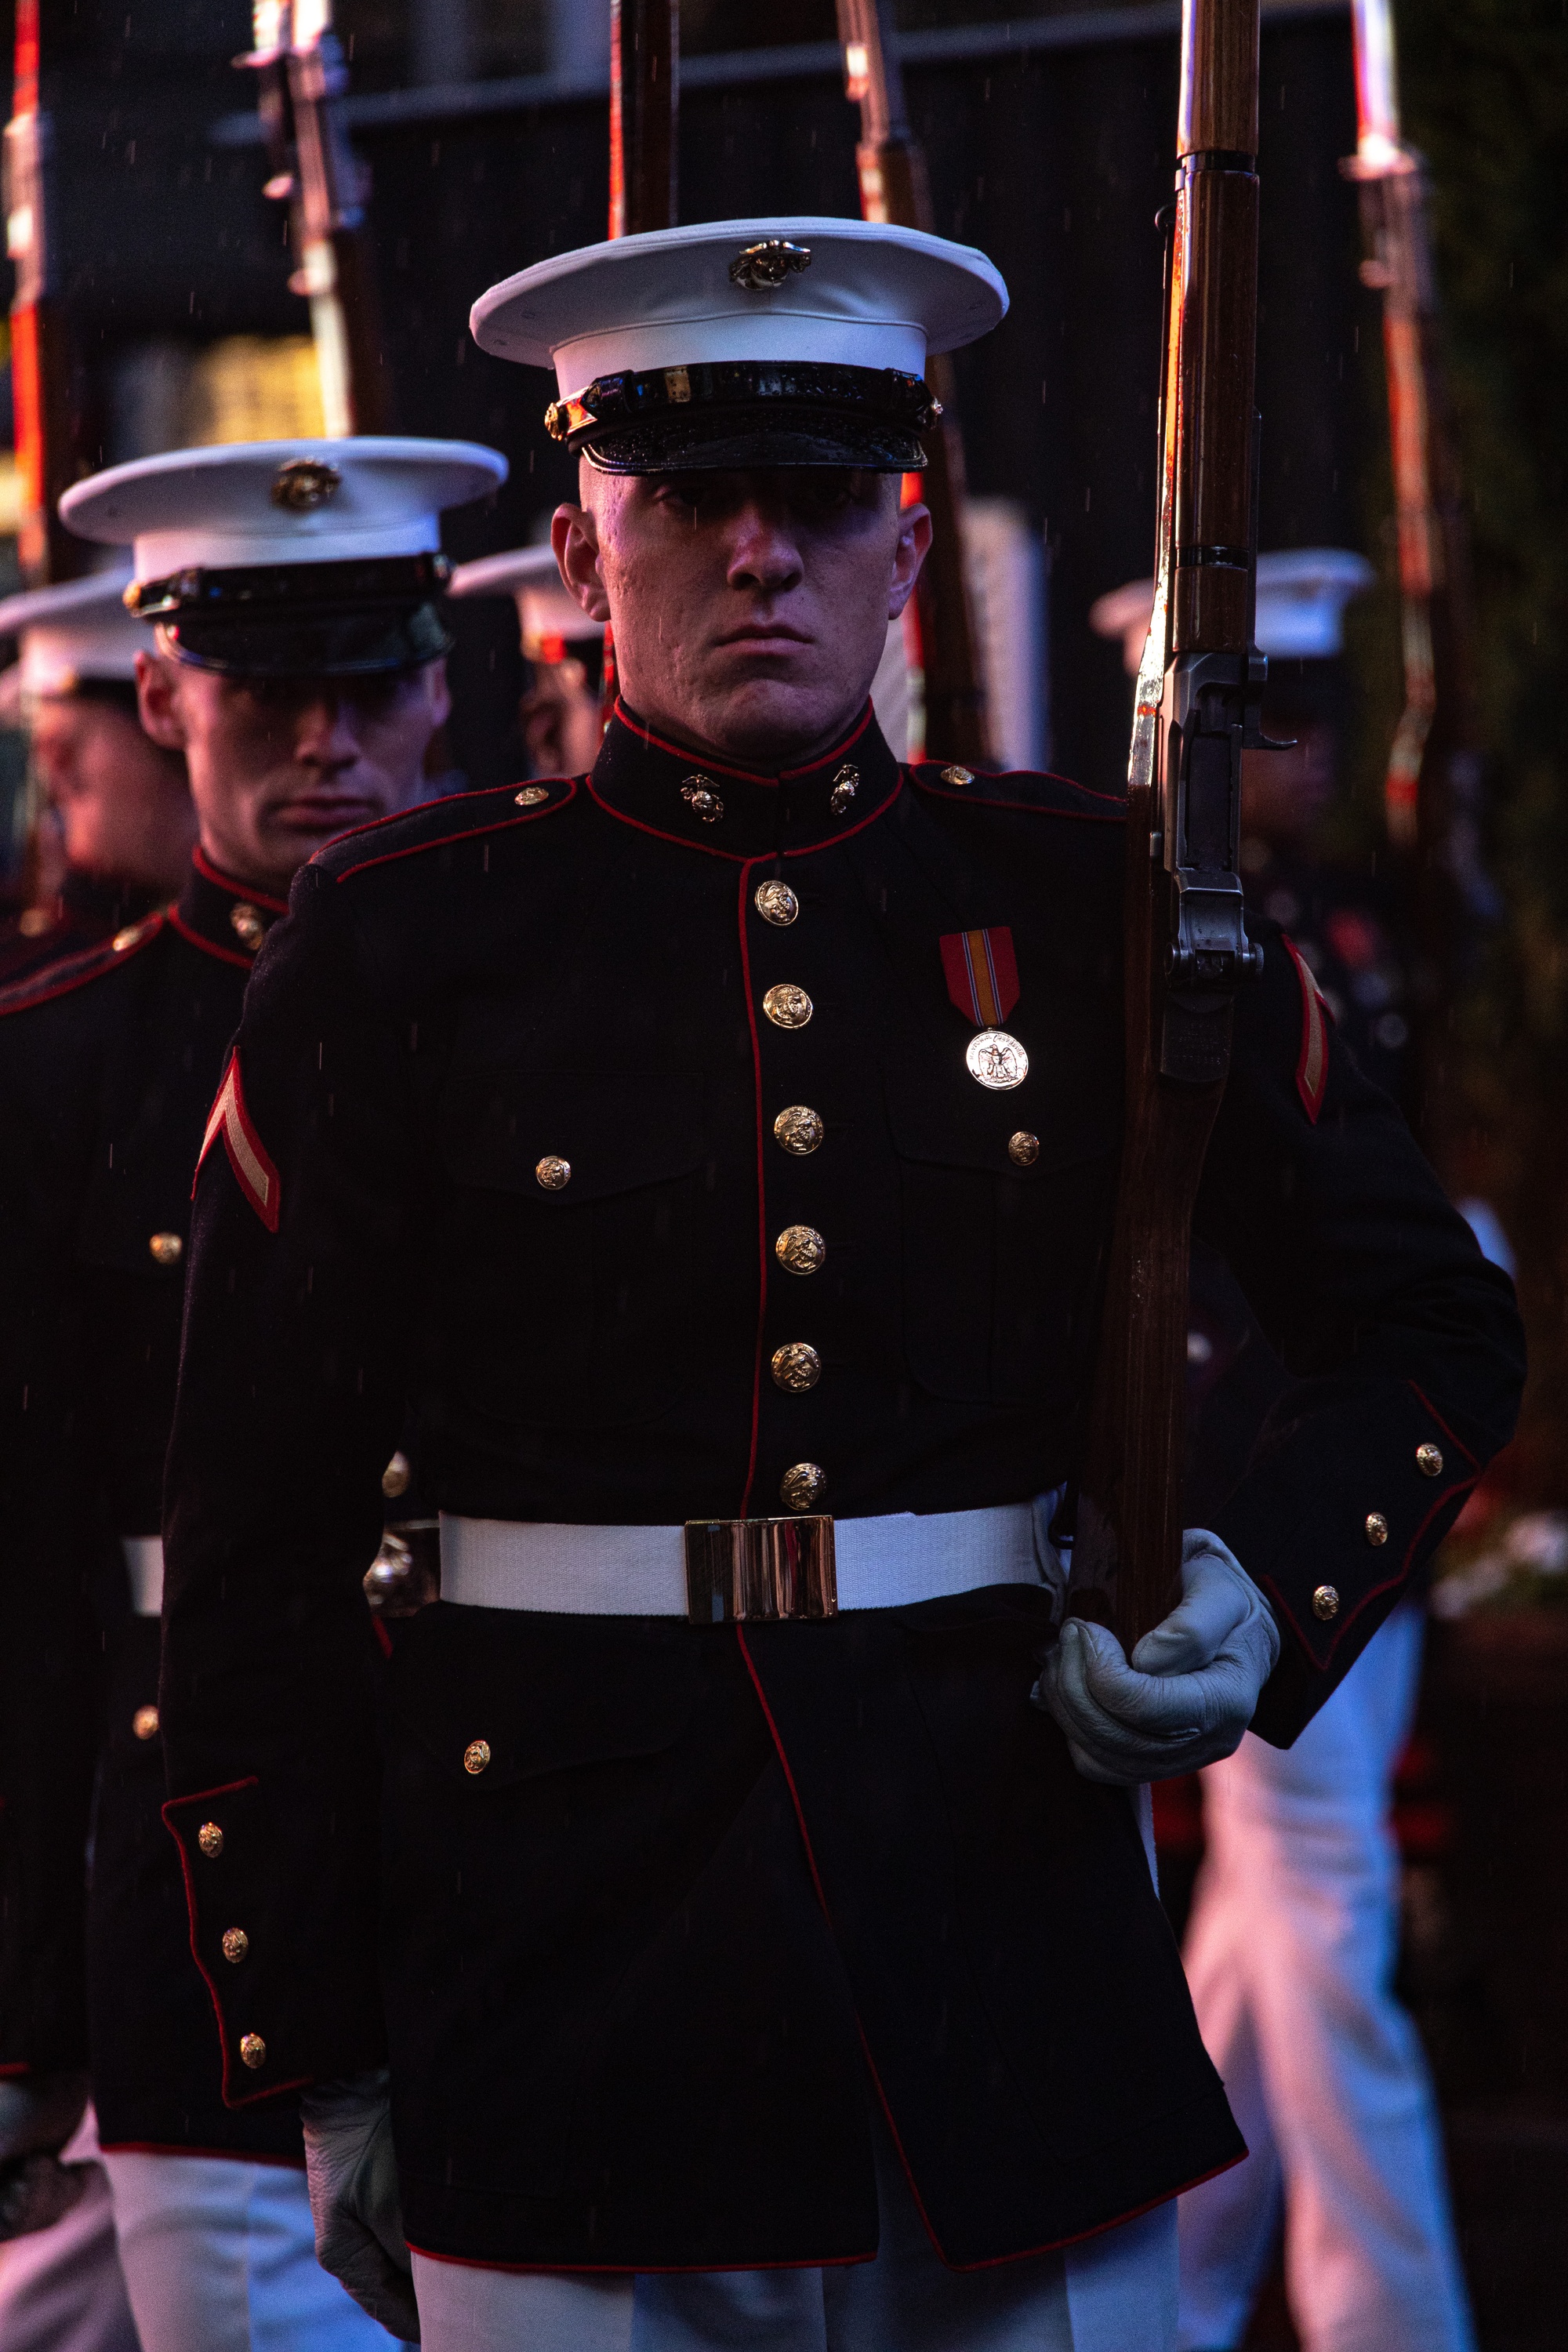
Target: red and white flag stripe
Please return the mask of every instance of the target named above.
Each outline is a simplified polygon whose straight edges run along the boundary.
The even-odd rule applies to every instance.
[[[244,1098],[237,1051],[231,1055],[207,1122],[197,1164],[197,1175],[213,1146],[221,1138],[239,1189],[268,1231],[276,1234],[279,1223],[280,1181],[278,1171],[265,1149],[250,1118]]]

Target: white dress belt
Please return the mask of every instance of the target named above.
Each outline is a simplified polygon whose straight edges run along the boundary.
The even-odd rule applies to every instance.
[[[163,1540],[160,1536],[142,1537],[126,1536],[121,1541],[130,1584],[132,1612],[138,1616],[161,1617],[164,1570]]]
[[[442,1514],[440,1520],[441,1598],[463,1605],[552,1613],[685,1617],[689,1609],[685,1534],[681,1526],[606,1526],[518,1522]],[[903,1606],[1001,1583],[1047,1584],[1054,1580],[1037,1551],[1037,1506],[1018,1504],[923,1516],[907,1513],[833,1521],[838,1608],[851,1610]]]

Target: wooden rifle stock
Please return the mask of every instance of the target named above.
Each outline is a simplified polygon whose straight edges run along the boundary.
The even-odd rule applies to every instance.
[[[928,752],[969,763],[990,757],[979,653],[964,570],[962,523],[964,476],[952,363],[947,353],[929,357],[925,375],[943,412],[924,436],[927,461],[920,492],[932,517],[932,543],[916,592],[923,670]],[[924,154],[908,122],[889,0],[837,0],[847,94],[861,109],[861,137],[856,152],[863,218],[931,231],[933,220]]]
[[[50,123],[39,101],[39,0],[17,0],[13,113],[5,131],[5,207],[16,281],[10,313],[12,381],[19,499],[18,558],[25,583],[34,588],[86,572],[90,551],[59,523],[57,500],[77,476],[69,401],[72,364],[67,323],[51,269],[48,193]]]
[[[266,193],[289,204],[294,267],[289,288],[309,301],[327,436],[384,432],[391,423],[391,401],[374,256],[363,209],[363,172],[349,147],[337,114],[347,77],[331,24],[330,0],[314,0],[305,37],[297,37],[294,0],[254,0],[254,50],[237,61],[260,74],[259,110],[272,165]]]
[[[1155,600],[1138,680],[1129,774],[1125,891],[1126,1103],[1121,1167],[1078,1506],[1071,1607],[1110,1624],[1128,1651],[1179,1599],[1191,1214],[1228,1066],[1234,989],[1262,966],[1245,932],[1238,868],[1241,749],[1260,744],[1259,708],[1266,667],[1252,644],[1256,569],[1256,438],[1254,409],[1258,192],[1257,174],[1258,0],[1184,0],[1178,164],[1168,253]]]

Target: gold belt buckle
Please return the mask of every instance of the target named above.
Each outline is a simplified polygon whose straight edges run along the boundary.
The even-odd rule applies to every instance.
[[[786,1517],[689,1521],[683,1526],[689,1617],[693,1623],[705,1624],[750,1620],[823,1620],[837,1614],[834,1521],[828,1515],[793,1515]]]

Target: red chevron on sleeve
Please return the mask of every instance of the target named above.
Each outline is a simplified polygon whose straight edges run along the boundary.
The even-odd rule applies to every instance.
[[[1280,935],[1294,965],[1302,997],[1302,1034],[1296,1074],[1297,1089],[1310,1121],[1315,1125],[1321,1110],[1328,1078],[1329,1058],[1329,1021],[1321,992],[1308,964],[1289,937]]]
[[[207,1122],[196,1168],[196,1177],[215,1143],[221,1138],[234,1174],[241,1192],[268,1231],[276,1234],[279,1222],[280,1178],[251,1120],[244,1098],[237,1054],[231,1055]]]

